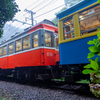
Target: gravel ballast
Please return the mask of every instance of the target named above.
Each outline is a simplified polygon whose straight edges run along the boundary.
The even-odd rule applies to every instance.
[[[2,97],[2,100],[99,100],[94,98],[95,97],[89,97],[82,95],[75,94],[75,93],[64,90],[53,89],[45,88],[41,88],[34,86],[30,86],[14,83],[10,82],[0,81],[0,100]]]

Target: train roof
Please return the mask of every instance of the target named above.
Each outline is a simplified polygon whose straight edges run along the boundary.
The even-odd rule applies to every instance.
[[[47,19],[44,19],[44,20],[38,23],[38,24],[43,23],[47,24],[55,26],[53,25],[55,24],[51,21]]]
[[[41,23],[37,25],[33,27],[32,27],[28,33],[28,34],[38,29],[42,28],[50,30],[56,32],[54,33],[58,33],[58,28],[54,26],[48,24],[42,23]]]
[[[60,19],[75,12],[88,6],[92,4],[97,2],[99,0],[84,0],[75,5],[62,12],[57,15],[57,18]]]

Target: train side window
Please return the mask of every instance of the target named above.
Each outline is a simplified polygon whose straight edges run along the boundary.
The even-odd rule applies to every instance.
[[[55,37],[55,47],[58,48],[59,48],[58,39],[58,34],[56,34]]]
[[[2,55],[2,48],[0,48],[0,58]]]
[[[52,42],[51,33],[47,32],[45,32],[45,46],[50,47],[52,46]]]
[[[9,54],[12,54],[13,52],[13,43],[9,45]]]
[[[72,16],[68,18],[63,20],[63,27],[64,35],[64,39],[67,39],[75,37],[74,36],[74,25],[73,16]]]
[[[22,44],[21,39],[20,39],[16,41],[16,52],[18,52],[22,50]]]
[[[7,46],[4,46],[3,49],[3,56],[6,55],[7,55]]]
[[[98,6],[93,7],[79,13],[80,24],[81,34],[82,35],[96,31],[98,30],[96,29],[100,27],[100,5],[96,5]]]
[[[34,33],[36,34],[33,34],[33,45],[34,49],[36,47],[38,47],[38,33]]]
[[[27,49],[26,50],[30,49],[30,35],[26,36],[23,38],[23,49]]]

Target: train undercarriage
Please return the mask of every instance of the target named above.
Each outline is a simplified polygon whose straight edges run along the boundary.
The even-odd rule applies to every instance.
[[[83,66],[85,65],[73,65],[61,66],[57,65],[55,66],[41,66],[29,67],[31,66],[25,67],[17,67],[14,69],[0,69],[0,77],[3,77],[1,78],[6,77],[6,78],[8,77],[12,77],[13,79],[20,80],[28,81],[32,82],[36,82],[38,80],[44,81],[57,80],[57,79],[62,81],[62,77],[64,82],[65,81],[67,83],[75,83],[75,82],[80,80],[83,79],[89,79],[89,75],[84,75],[82,74]]]

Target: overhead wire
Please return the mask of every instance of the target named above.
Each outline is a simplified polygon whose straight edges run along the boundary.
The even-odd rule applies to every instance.
[[[45,3],[49,0],[45,0],[41,2],[33,8],[31,9],[33,9],[39,6],[40,4]],[[53,1],[54,1],[53,3],[56,1],[53,0],[52,0],[52,1],[51,1],[47,4],[48,5],[49,3],[49,6],[52,2]],[[45,1],[45,2],[44,3],[44,1]],[[41,9],[42,9],[42,8],[41,7]],[[22,17],[23,17],[23,16],[22,15]],[[45,6],[46,6],[46,5],[45,5]]]
[[[6,32],[9,32],[14,33],[12,32],[13,30],[16,31],[16,29],[14,28],[11,29],[10,29]],[[19,28],[21,27],[19,25],[21,24],[17,24],[16,27],[19,26]],[[24,24],[23,23],[23,25],[24,25]],[[18,29],[18,28],[17,27],[17,29]]]
[[[56,1],[53,0],[48,3],[40,9],[38,10],[39,11],[43,9],[43,7],[49,6],[48,5],[50,5]],[[39,6],[39,5],[41,5],[42,3],[46,3],[48,0],[45,0],[39,3],[38,5],[37,5],[33,8],[31,10]],[[22,19],[23,16],[22,15],[20,19]],[[56,0],[57,1],[57,0]]]
[[[40,0],[37,0],[37,1],[33,3],[27,7],[25,8],[27,8],[38,2]]]
[[[16,29],[12,32],[10,33],[14,33],[15,32],[25,24],[23,24],[21,25]]]
[[[65,4],[62,5],[55,8],[51,10],[48,11],[33,18],[36,18],[46,14],[52,11],[55,10],[65,5]],[[50,3],[52,4],[53,2],[56,2],[52,0],[52,1],[50,1],[49,3],[47,3],[47,5]],[[35,7],[39,6],[40,4],[43,3],[43,1],[36,6]],[[43,9],[43,7],[46,7],[46,5],[42,7],[41,9]],[[14,32],[19,29],[18,28],[16,30],[14,30]],[[39,10],[37,10],[37,12],[40,11],[40,9]],[[33,8],[31,10],[35,8]],[[19,28],[21,27],[22,25]],[[38,1],[38,0],[37,0]],[[45,0],[44,1],[45,1]],[[47,1],[47,0],[46,0]],[[32,5],[32,4],[31,4]]]
[[[43,2],[44,4],[44,1],[47,2],[47,0],[44,0],[37,5],[34,7],[35,8],[42,4]],[[39,1],[40,0],[37,0],[37,1],[25,8],[25,9],[31,6]],[[22,16],[20,17],[18,18],[21,19],[22,19],[23,16]],[[33,9],[34,8],[32,8],[32,9]],[[24,11],[24,10],[23,9],[23,11]],[[19,13],[19,15],[20,15],[20,14]]]
[[[47,0],[44,0],[37,5],[34,7],[35,8],[39,6],[40,4],[44,3],[44,1],[47,2]],[[38,0],[34,3],[32,3],[34,4],[38,1],[40,0]],[[20,18],[24,17],[22,16],[20,17],[18,18]],[[30,6],[26,7],[25,9],[29,7]],[[32,9],[33,9],[34,8],[32,8]],[[31,4],[31,5],[32,5],[32,4]]]
[[[45,8],[45,7],[47,7],[48,5],[50,5],[55,2],[54,0],[51,1],[42,7],[42,8],[41,8],[36,11],[37,12]],[[57,0],[56,1],[57,1]]]
[[[31,6],[39,1],[40,0],[37,0],[37,1],[33,3],[27,7],[25,9]],[[19,17],[20,13],[18,16],[15,17]],[[22,13],[24,10],[21,12]]]
[[[35,9],[36,8],[40,5],[48,1],[49,0],[44,0],[41,2],[33,8],[31,10]]]
[[[48,13],[50,13],[50,12],[59,8],[65,5],[66,4],[64,4],[60,6],[48,11],[35,17],[33,18],[36,18]]]
[[[18,17],[18,18],[22,18],[23,16],[19,17],[19,15],[21,15],[24,12],[24,10],[22,12],[21,11],[19,15],[18,14],[16,18]],[[38,0],[25,8],[25,9],[31,6],[39,1],[39,0]],[[9,26],[10,26],[11,24]],[[10,29],[8,31],[10,30]],[[8,27],[9,28],[9,27]],[[7,29],[6,30],[7,30]]]
[[[20,13],[17,17],[14,18],[21,19],[23,17],[22,14],[24,12],[24,9],[21,13],[21,15]],[[25,9],[31,6],[39,1],[40,0],[37,0],[37,1],[33,3],[27,7]],[[25,12],[26,14],[28,13],[26,12]],[[32,9],[33,9],[33,8],[32,7]],[[20,15],[20,18],[19,16]]]
[[[49,0],[44,0],[41,2],[33,8],[30,10],[30,11],[36,8],[40,5],[47,2]],[[20,18],[21,19],[23,16],[20,17]],[[49,4],[51,2],[50,0]],[[54,0],[52,0],[52,1],[53,1]],[[26,8],[25,7],[25,9],[26,9]],[[41,9],[42,9],[42,8],[41,7]]]

